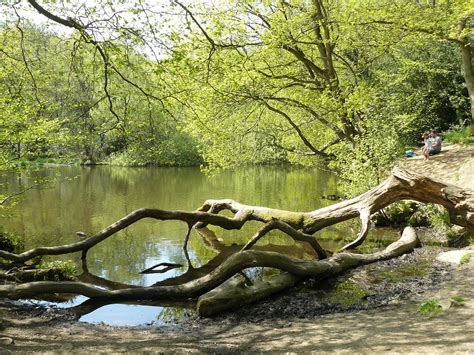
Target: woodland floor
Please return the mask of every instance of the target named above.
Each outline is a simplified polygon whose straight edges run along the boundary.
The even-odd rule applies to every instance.
[[[396,297],[386,305],[374,303],[374,308],[324,314],[297,311],[312,305],[307,299],[296,299],[286,293],[273,302],[267,301],[253,308],[250,312],[230,315],[209,320],[192,319],[176,326],[146,327],[116,327],[55,320],[43,317],[20,316],[11,310],[3,310],[6,328],[0,333],[0,354],[6,353],[109,352],[157,352],[172,353],[195,352],[217,353],[240,352],[294,352],[369,353],[473,353],[474,339],[472,335],[474,323],[474,261],[472,257],[470,263],[453,268],[446,267],[450,272],[443,273],[439,265],[433,275],[426,277],[421,283],[425,290],[418,293],[418,284],[403,283],[402,297]],[[400,165],[421,173],[423,169],[430,172],[426,175],[474,189],[474,145],[466,146],[445,146],[443,152],[426,162],[419,156],[401,161]],[[464,307],[452,307],[435,316],[429,317],[420,315],[417,311],[420,304],[433,298],[445,306],[453,296],[462,296],[466,301]],[[275,312],[270,309],[280,310],[280,316],[267,317]],[[282,308],[295,310],[294,314],[285,313]],[[394,260],[389,262],[398,263],[404,260]],[[408,259],[416,256],[404,256]],[[436,278],[439,282],[431,282]]]

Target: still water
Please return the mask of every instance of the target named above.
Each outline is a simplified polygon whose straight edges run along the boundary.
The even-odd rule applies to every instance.
[[[75,233],[81,231],[89,235],[94,234],[136,209],[144,207],[167,209],[195,210],[207,199],[231,198],[242,203],[298,211],[309,211],[331,204],[320,195],[337,193],[336,179],[328,172],[312,169],[300,169],[283,166],[273,166],[244,168],[210,177],[201,173],[198,168],[138,168],[104,167],[89,167],[57,167],[40,170],[37,174],[42,177],[56,177],[57,181],[49,188],[27,191],[10,217],[0,219],[3,229],[24,236],[26,249],[38,246],[49,246],[75,242],[80,238]],[[182,246],[187,227],[183,222],[159,221],[148,219],[140,221],[106,240],[89,251],[88,256],[89,279],[94,276],[98,284],[106,285],[107,280],[125,284],[146,286],[183,273],[185,268],[177,268],[161,274],[139,274],[143,270],[161,262],[177,263],[187,265]],[[104,322],[117,325],[131,325],[171,321],[182,313],[182,309],[146,306],[145,305],[106,305],[80,318],[88,322]],[[195,267],[203,265],[228,246],[245,243],[258,226],[255,222],[240,231],[225,231],[214,229],[216,235],[212,241],[203,241],[203,236],[193,231],[189,246],[189,255]],[[263,248],[287,248],[294,255],[300,257],[311,257],[308,250],[281,234],[274,233],[257,244]],[[14,191],[30,184],[32,177],[16,174],[7,177],[9,189]],[[347,236],[347,230],[329,228],[318,236],[327,240],[340,239],[341,235]],[[85,301],[85,297],[77,297],[67,302],[59,304],[60,307],[71,307]],[[62,257],[76,262],[80,273],[80,255],[76,253]]]

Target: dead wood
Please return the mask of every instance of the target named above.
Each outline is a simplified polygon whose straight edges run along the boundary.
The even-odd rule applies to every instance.
[[[284,272],[279,275],[268,280],[260,280],[252,284],[248,284],[240,275],[236,275],[211,291],[199,297],[197,304],[197,310],[200,315],[205,316],[211,316],[230,309],[234,309],[254,302],[265,298],[270,295],[292,287],[299,281],[309,275],[299,275],[292,273]],[[418,245],[419,241],[414,229],[408,226],[404,230],[401,238],[387,247],[384,251],[366,255],[347,253],[343,253],[337,254],[327,260],[333,268],[325,274],[311,275],[322,279],[342,273],[347,270],[362,265],[385,259],[389,259],[400,255],[410,251]]]
[[[40,255],[58,255],[82,251],[84,256],[89,249],[121,230],[144,218],[151,218],[159,220],[178,220],[199,228],[209,225],[213,225],[226,229],[239,229],[248,221],[253,220],[269,224],[257,239],[261,238],[272,229],[278,228],[296,240],[302,240],[310,242],[316,250],[322,253],[318,244],[314,242],[314,237],[310,237],[316,232],[326,227],[358,216],[363,224],[356,240],[344,247],[344,249],[354,248],[362,243],[368,233],[370,216],[379,210],[395,202],[406,199],[438,204],[446,207],[450,214],[452,223],[473,230],[474,226],[474,191],[465,189],[404,170],[396,168],[386,180],[374,188],[363,194],[348,200],[310,212],[297,212],[274,209],[265,207],[244,205],[232,200],[209,200],[197,211],[172,211],[144,208],[136,210],[93,236],[81,241],[66,245],[50,247],[40,247],[18,254],[0,250],[0,257],[11,261],[24,262]],[[228,210],[234,213],[233,217],[222,216],[218,213],[224,210]]]
[[[352,218],[359,217],[361,221],[361,229],[356,239],[345,246],[343,250],[354,248],[363,242],[368,232],[370,215],[395,202],[406,199],[438,204],[447,208],[452,222],[468,230],[474,230],[474,191],[448,184],[420,175],[400,169],[394,169],[391,175],[379,185],[365,193],[349,200],[310,212],[297,212],[274,209],[265,207],[244,205],[232,200],[208,200],[196,211],[171,211],[145,208],[134,211],[93,236],[78,242],[60,246],[35,248],[20,254],[0,250],[0,257],[14,262],[24,262],[41,255],[56,255],[77,252],[82,252],[84,269],[87,270],[86,257],[88,250],[123,229],[144,218],[151,218],[159,220],[178,220],[187,224],[188,228],[184,243],[185,251],[192,227],[206,232],[208,225],[229,229],[240,229],[247,221],[258,221],[264,223],[262,227],[241,250],[225,258],[221,264],[194,272],[189,259],[187,278],[178,278],[170,283],[165,282],[149,287],[127,287],[119,289],[104,289],[88,283],[78,282],[33,282],[17,285],[0,285],[0,296],[12,298],[28,298],[38,294],[59,293],[81,294],[96,300],[119,301],[144,300],[180,300],[199,297],[218,287],[246,268],[259,266],[276,268],[288,273],[295,279],[312,276],[321,277],[329,277],[354,267],[383,259],[394,257],[412,249],[417,241],[414,231],[407,229],[401,239],[381,252],[366,255],[347,253],[340,253],[328,258],[326,253],[315,239],[314,234],[324,228]],[[312,247],[320,260],[304,260],[273,252],[255,250],[255,244],[273,229],[279,229],[296,241],[307,243]],[[244,290],[242,298],[250,299],[249,293],[256,295],[253,299],[267,295],[266,287],[253,286],[253,290]],[[218,213],[225,210],[232,212],[234,216],[228,217]],[[219,288],[213,295],[222,294]],[[288,278],[282,277],[289,286]]]
[[[344,252],[323,260],[303,260],[294,258],[277,253],[249,250],[241,251],[231,256],[222,264],[205,276],[180,285],[128,288],[124,289],[110,290],[99,288],[94,285],[78,282],[34,282],[17,285],[0,285],[0,297],[6,297],[12,299],[27,298],[40,294],[64,293],[79,294],[98,300],[117,301],[144,300],[179,300],[195,298],[217,287],[233,276],[246,268],[255,267],[269,267],[282,270],[298,277],[316,277],[325,278],[339,274],[344,271],[362,265],[395,257],[411,250],[420,243],[413,228],[407,227],[399,240],[391,244],[382,251],[370,254],[357,254]]]

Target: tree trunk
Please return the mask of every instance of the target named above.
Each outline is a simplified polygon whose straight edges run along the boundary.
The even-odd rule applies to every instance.
[[[420,242],[413,228],[407,227],[399,240],[391,244],[387,248],[380,252],[369,254],[356,254],[344,252],[323,260],[303,260],[290,257],[278,253],[247,250],[238,252],[230,257],[222,264],[207,275],[180,285],[141,287],[111,290],[100,288],[93,285],[80,282],[53,282],[47,281],[33,282],[17,285],[0,285],[0,297],[7,297],[11,299],[29,298],[41,294],[63,293],[80,294],[101,301],[162,300],[180,300],[198,297],[214,289],[244,269],[252,267],[268,267],[280,269],[293,275],[297,278],[308,277],[326,278],[340,274],[346,270],[370,263],[395,257],[412,250]],[[266,295],[265,288],[256,291]]]
[[[474,126],[474,71],[473,50],[469,42],[461,44],[462,53],[463,67],[464,76],[470,100],[471,118],[470,124]]]
[[[39,247],[20,254],[0,250],[0,257],[17,263],[27,261],[42,255],[56,255],[82,251],[83,265],[87,269],[87,251],[102,241],[143,218],[152,218],[160,220],[177,220],[185,222],[189,228],[184,244],[186,248],[190,230],[194,227],[205,232],[207,224],[227,229],[239,229],[250,220],[263,223],[262,228],[238,251],[225,257],[220,265],[211,265],[197,269],[190,268],[184,275],[149,287],[126,287],[118,289],[108,289],[84,282],[32,282],[18,285],[14,284],[0,286],[0,297],[19,298],[29,298],[40,294],[65,293],[81,294],[96,300],[117,301],[154,300],[171,301],[202,297],[199,304],[200,312],[211,315],[213,307],[224,309],[221,304],[240,305],[260,298],[289,286],[300,278],[311,277],[325,278],[339,274],[351,268],[400,255],[413,249],[418,241],[412,228],[407,228],[399,241],[380,252],[366,255],[343,252],[327,257],[328,253],[320,246],[313,234],[326,227],[358,216],[361,221],[361,229],[356,239],[345,246],[342,250],[355,248],[363,242],[368,233],[370,215],[395,202],[406,199],[438,204],[448,208],[452,223],[474,231],[474,191],[465,189],[397,168],[385,181],[363,194],[348,200],[310,212],[295,212],[241,204],[232,200],[208,200],[198,211],[170,211],[155,209],[138,209],[91,237],[76,243],[52,247]],[[255,244],[270,231],[278,229],[296,241],[309,243],[318,259],[306,260],[287,256],[283,252],[274,252],[255,250]],[[259,283],[249,287],[232,283],[232,288],[219,286],[245,269],[252,267],[271,267],[287,272],[291,276],[282,276],[272,284]],[[220,214],[224,209],[234,214],[230,217]],[[235,298],[231,302],[226,293]],[[214,293],[203,296],[213,289]]]
[[[471,13],[460,20],[459,23],[458,33],[461,34],[460,38],[458,40],[459,45],[461,46],[462,56],[462,67],[467,88],[470,100],[470,105],[471,113],[470,124],[474,126],[474,53],[473,55],[474,47],[472,46],[472,42],[474,38],[473,29],[474,18],[474,14]]]

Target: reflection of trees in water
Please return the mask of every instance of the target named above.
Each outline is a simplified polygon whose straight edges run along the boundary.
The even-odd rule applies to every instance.
[[[189,268],[179,275],[169,277],[152,285],[153,286],[179,285],[203,277],[219,266],[233,254],[241,250],[244,245],[234,243],[227,245],[217,236],[215,232],[207,228],[197,229],[195,234],[200,238],[199,243],[207,252],[203,253],[205,259],[212,255],[213,256],[199,266]],[[186,309],[195,309],[195,301],[191,300],[181,301],[151,301],[129,302],[124,304],[156,306],[166,307],[157,315],[157,321],[168,322],[181,318],[190,311]],[[100,277],[88,272],[86,263],[83,264],[84,272],[77,277],[81,281],[112,290],[140,287],[136,285],[113,281],[106,277]],[[264,245],[254,245],[255,250],[275,251],[302,258],[315,258],[315,253],[311,248],[299,247],[292,245],[279,245],[268,243]],[[102,307],[114,303],[95,300],[87,300],[81,304],[67,309],[66,311],[73,314],[77,319]],[[259,267],[244,270],[245,277],[252,281],[280,273],[278,270]],[[131,280],[139,278],[138,274],[146,268],[142,263],[137,263],[133,265],[134,275],[130,269]],[[133,260],[136,251],[128,250],[127,255]],[[160,244],[152,246],[153,251],[158,251]],[[124,274],[111,272],[107,275],[118,276]],[[110,242],[121,238],[110,238]],[[106,250],[114,250],[114,245]]]
[[[48,176],[59,171],[65,178],[54,188],[29,192],[21,203],[22,213],[5,223],[28,236],[27,248],[39,245],[53,245],[76,242],[78,238],[75,232],[82,231],[91,235],[135,208],[159,206],[165,208],[195,209],[207,198],[230,197],[251,203],[298,210],[312,210],[318,202],[321,194],[335,192],[334,181],[322,172],[280,167],[257,167],[225,172],[213,178],[206,177],[195,168],[144,168],[94,167],[90,168],[68,167],[41,170],[38,174]],[[162,222],[143,220],[101,243],[88,252],[89,270],[98,276],[88,281],[109,289],[115,289],[122,285],[142,285],[146,282],[140,272],[155,263],[162,261],[187,264],[181,245],[187,229],[182,223],[170,221]],[[258,228],[258,224],[249,223],[243,230],[242,236],[235,232],[218,229],[219,234],[225,242],[216,237],[207,240],[193,230],[189,245],[189,254],[195,268],[192,273],[175,269],[166,274],[170,279],[165,282],[184,282],[184,278],[193,279],[214,268],[239,249]],[[297,257],[303,257],[307,252],[301,243],[295,243],[283,233],[274,232],[254,248],[284,252]],[[73,260],[80,265],[80,254],[73,254],[58,257]],[[8,177],[10,186],[14,188],[16,179],[13,175]]]
[[[87,234],[92,234],[136,208],[158,206],[166,208],[194,209],[209,197],[231,197],[252,203],[299,210],[310,210],[323,192],[333,192],[334,184],[324,172],[310,171],[279,166],[248,168],[225,172],[215,177],[209,178],[200,173],[198,168],[132,168],[110,167],[62,167],[41,170],[36,173],[42,177],[51,176],[59,172],[63,177],[55,188],[28,192],[20,206],[22,213],[6,221],[5,225],[26,236],[26,248],[72,243],[78,240],[75,232],[83,231]],[[180,247],[187,228],[178,222],[160,222],[143,220],[119,233],[116,238],[111,238],[90,252],[91,270],[110,279],[130,283],[143,282],[137,273],[147,267],[147,261],[165,258],[171,262],[184,263],[185,258]],[[205,264],[216,254],[199,244],[193,232],[189,249],[190,257],[197,266]],[[222,231],[220,236],[230,243],[243,243],[246,237],[253,235],[259,227],[245,226],[243,235],[234,232]],[[6,177],[10,186],[14,188],[18,177],[13,174]],[[270,242],[277,244],[290,239],[270,236]],[[71,255],[63,258],[78,261],[79,256]],[[22,177],[23,182],[29,177]]]

